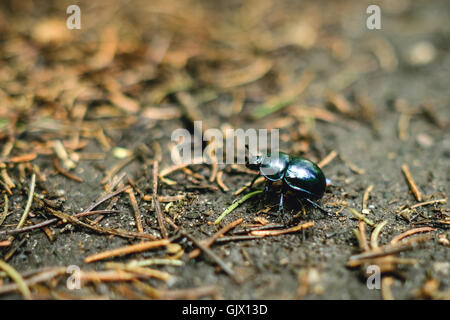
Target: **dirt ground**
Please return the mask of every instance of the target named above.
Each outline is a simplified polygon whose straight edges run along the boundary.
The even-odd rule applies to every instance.
[[[139,281],[163,293],[178,292],[180,298],[196,298],[177,289],[214,288],[200,298],[253,299],[450,299],[449,209],[445,200],[449,195],[450,111],[449,1],[376,1],[381,9],[381,30],[368,30],[366,24],[368,3],[361,1],[251,1],[95,1],[77,1],[81,11],[81,30],[66,29],[68,1],[1,1],[0,10],[0,162],[15,186],[9,186],[2,172],[1,216],[7,197],[9,201],[8,215],[0,228],[0,243],[13,240],[0,248],[0,257],[27,279],[48,267],[77,265],[85,272],[106,270],[106,263],[167,257],[184,262],[182,266],[150,266],[173,275],[173,280],[145,279]],[[71,215],[80,213],[114,186],[114,176],[127,186],[131,177],[145,233],[160,239],[160,226],[151,202],[154,160],[158,162],[159,172],[174,165],[170,156],[172,131],[191,127],[193,120],[202,120],[206,128],[280,128],[280,149],[318,162],[334,151],[336,156],[322,168],[332,184],[318,203],[329,211],[342,213],[331,218],[306,205],[306,217],[297,203],[289,196],[285,215],[278,215],[276,194],[266,200],[259,194],[240,205],[216,227],[212,222],[231,204],[246,193],[233,194],[254,177],[241,166],[219,165],[218,169],[229,191],[225,192],[216,181],[209,182],[213,166],[206,164],[190,165],[188,171],[178,170],[166,176],[174,185],[158,180],[158,196],[186,195],[184,200],[160,203],[164,215],[200,241],[240,217],[242,225],[265,222],[291,226],[313,220],[314,226],[299,232],[244,241],[217,242],[210,249],[234,271],[241,282],[234,281],[205,253],[192,260],[187,256],[197,246],[182,236],[172,241],[177,245],[86,264],[86,256],[141,241],[101,233],[72,223],[56,224],[11,236],[5,233],[17,227],[26,206],[32,173],[36,174],[35,193],[57,203],[58,210]],[[404,259],[391,272],[383,273],[382,289],[368,290],[366,268],[348,267],[349,258],[362,252],[354,231],[359,224],[349,207],[361,213],[364,193],[371,186],[363,216],[378,225],[386,220],[379,236],[379,246],[387,245],[393,237],[411,229],[429,227],[435,230],[413,234],[410,248],[389,256]],[[101,298],[128,299],[156,297],[132,281],[86,281],[80,290],[67,290],[65,273],[29,286],[34,298],[55,299]],[[112,208],[121,212],[106,214],[97,226],[137,232],[135,214],[126,193],[122,193]],[[24,226],[40,223],[53,217],[35,200]],[[410,189],[401,167],[406,163],[422,198],[419,202]],[[54,158],[67,171],[84,181],[78,182],[65,176],[54,166]],[[74,164],[72,169],[57,150],[60,141]],[[1,293],[1,299],[21,298],[19,291]],[[14,282],[0,272],[0,289]],[[124,161],[122,154],[130,159],[109,176],[110,169]],[[28,162],[13,158],[30,154],[34,157]],[[169,238],[178,233],[166,222]],[[373,227],[365,225],[369,241]],[[107,209],[110,199],[96,209]],[[411,207],[427,200],[432,204]],[[369,264],[387,263],[366,259]],[[98,217],[87,217],[86,224]]]

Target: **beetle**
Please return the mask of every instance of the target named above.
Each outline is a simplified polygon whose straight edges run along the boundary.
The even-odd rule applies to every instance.
[[[247,157],[246,167],[253,170],[259,170],[259,174],[251,181],[250,188],[261,174],[267,180],[265,191],[266,195],[274,182],[281,181],[282,185],[279,206],[279,211],[284,212],[283,207],[284,196],[287,191],[291,190],[296,194],[298,199],[307,201],[314,207],[329,215],[331,214],[313,201],[322,198],[329,180],[325,176],[321,169],[313,162],[307,159],[282,152],[268,153],[266,156],[262,155],[251,156]]]

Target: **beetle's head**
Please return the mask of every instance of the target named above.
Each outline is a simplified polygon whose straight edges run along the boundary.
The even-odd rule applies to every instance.
[[[256,154],[254,155],[249,153],[248,147],[246,144],[247,153],[245,158],[246,162],[246,167],[252,170],[259,170],[260,167],[264,158],[265,157],[261,154]]]
[[[259,170],[260,167],[263,160],[263,156],[259,155],[255,155],[257,156],[251,156],[247,157],[246,163],[246,167],[252,170]]]

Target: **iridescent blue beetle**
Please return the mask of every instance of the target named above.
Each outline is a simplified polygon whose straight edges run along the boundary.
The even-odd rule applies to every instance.
[[[309,160],[300,157],[287,154],[283,152],[278,152],[266,155],[248,156],[246,166],[250,169],[255,170],[259,170],[259,174],[253,180],[250,186],[251,187],[260,174],[268,180],[264,192],[268,192],[273,182],[281,181],[282,185],[279,207],[279,211],[283,212],[283,198],[285,193],[289,190],[294,191],[298,199],[307,201],[316,208],[328,214],[331,214],[313,201],[322,198],[328,182],[323,172],[316,164]]]

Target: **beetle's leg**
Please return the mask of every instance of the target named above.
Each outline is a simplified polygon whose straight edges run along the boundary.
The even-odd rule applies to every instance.
[[[260,172],[259,174],[255,176],[251,182],[251,183],[248,188],[250,189],[250,187],[251,189],[256,180],[260,177]]]
[[[318,209],[324,213],[325,213],[329,216],[331,217],[335,217],[337,215],[334,215],[328,211],[324,209],[316,203],[313,201],[307,198],[304,199],[311,204],[314,208]]]
[[[287,189],[284,183],[283,182],[281,189],[280,199],[279,208],[279,212],[281,212],[281,214],[284,214],[284,203],[283,205],[284,199],[284,195],[287,190]]]
[[[284,214],[284,210],[283,199],[284,195],[283,192],[281,192],[279,205],[279,209],[278,211],[282,213],[280,214]]]
[[[268,180],[267,179],[266,184],[264,190],[264,200],[267,201],[268,193],[272,185],[272,181]]]

